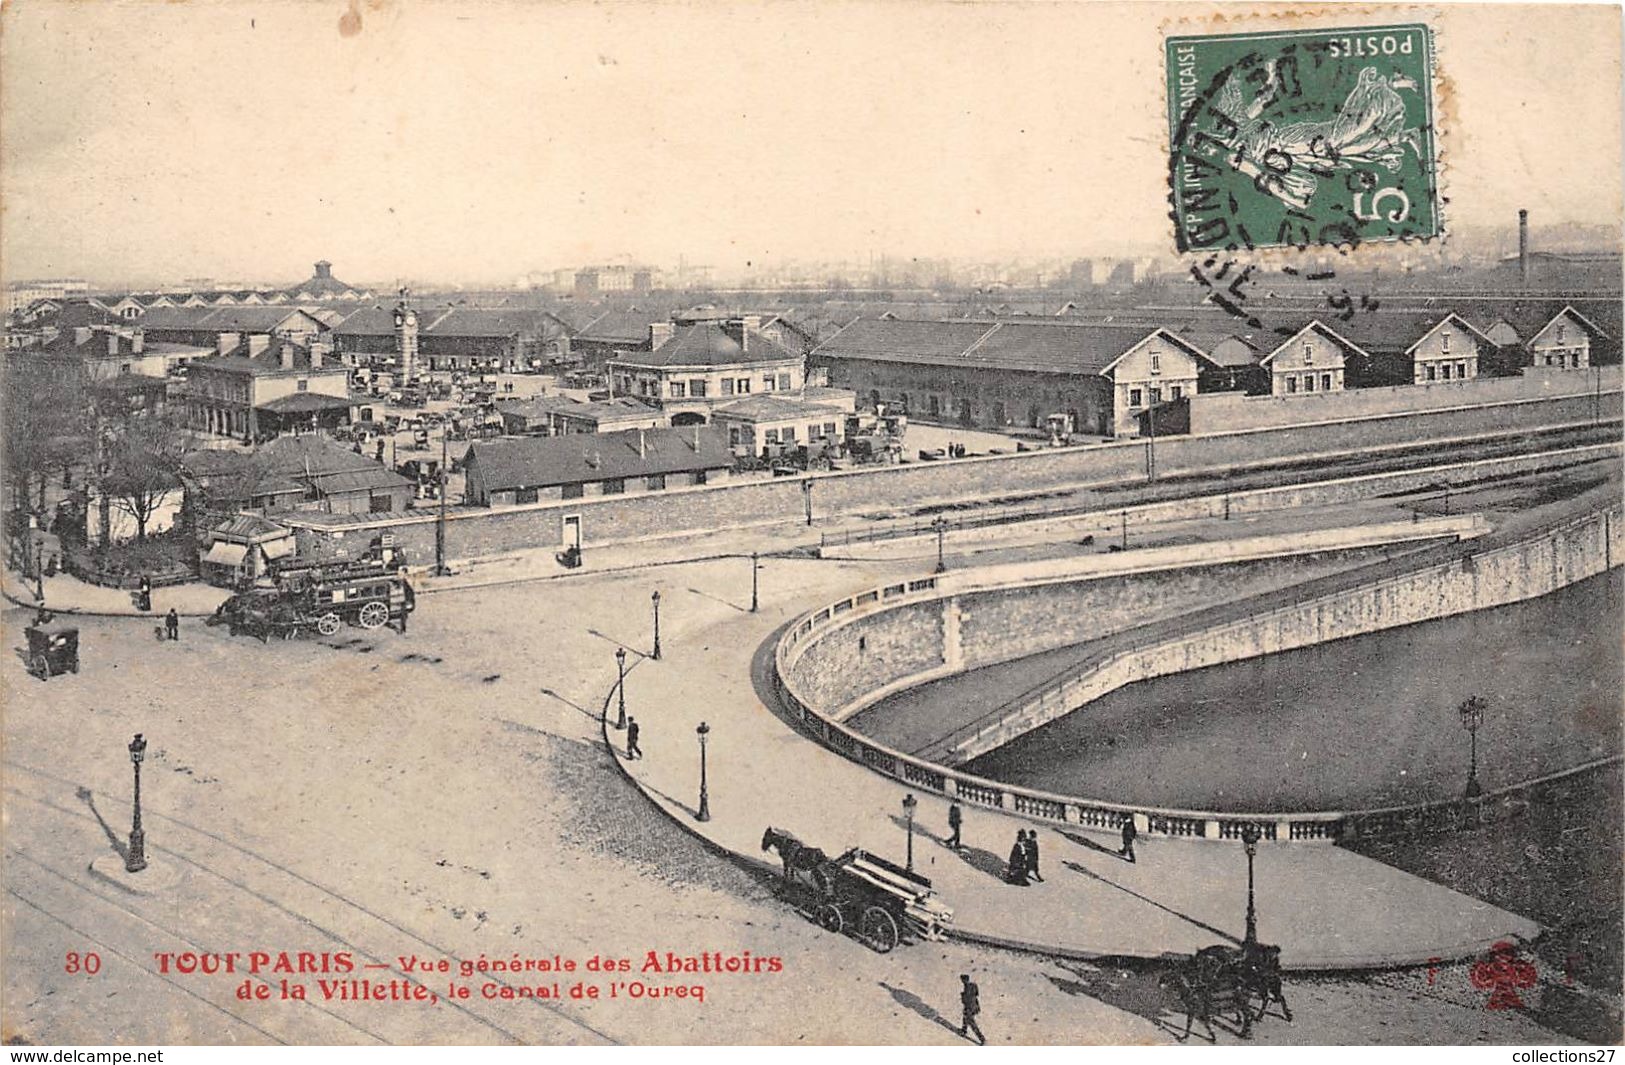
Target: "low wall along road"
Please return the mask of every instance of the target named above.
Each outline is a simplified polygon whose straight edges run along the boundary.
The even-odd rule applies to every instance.
[[[1534,598],[1606,571],[1619,564],[1621,508],[1617,505],[1521,535],[1515,542],[1483,545],[1450,544],[1326,579],[1320,592],[1255,613],[1221,607],[1176,619],[1142,640],[1111,649],[1077,673],[1009,704],[931,748],[944,752],[937,760],[912,756],[869,740],[841,723],[842,718],[892,692],[966,668],[957,600],[967,594],[1025,596],[1032,586],[1013,572],[965,571],[871,589],[804,615],[789,626],[775,650],[776,678],[780,697],[811,734],[838,752],[914,787],[1037,819],[1114,830],[1131,817],[1142,832],[1202,839],[1238,839],[1244,824],[1259,824],[1268,839],[1322,843],[1404,829],[1471,823],[1516,808],[1529,782],[1473,800],[1376,811],[1230,814],[1149,808],[1023,789],[958,772],[945,763],[968,760],[1114,689],[1135,681]],[[907,648],[879,672],[860,663],[874,635],[876,651]],[[860,693],[834,677],[842,660],[852,675],[880,682],[878,688]],[[1138,551],[1115,556],[1129,565]],[[1085,582],[1099,572],[1071,577]]]
[[[565,546],[567,518],[578,518],[583,547],[799,521],[810,501],[815,518],[883,513],[954,501],[995,499],[1085,486],[1130,483],[1145,479],[1154,460],[1157,477],[1230,472],[1297,459],[1370,453],[1431,442],[1483,436],[1509,435],[1619,421],[1621,398],[1617,370],[1604,392],[1587,391],[1589,381],[1566,382],[1574,393],[1258,430],[1136,441],[837,472],[804,478],[780,478],[497,508],[453,507],[446,523],[446,557],[453,561],[496,556],[528,549]],[[295,529],[301,554],[316,555],[335,549],[354,554],[379,532],[392,532],[398,545],[415,560],[435,557],[436,514],[405,516],[277,515]]]

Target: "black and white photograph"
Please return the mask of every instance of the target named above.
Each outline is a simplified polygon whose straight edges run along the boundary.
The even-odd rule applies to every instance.
[[[467,1048],[673,1046],[1500,1048],[1485,1061],[1609,1061],[1622,1036],[1623,737],[1622,13],[1618,5],[566,0],[10,0],[0,7],[0,510],[5,526],[0,609],[0,1034],[8,1061],[237,1061],[258,1047]]]

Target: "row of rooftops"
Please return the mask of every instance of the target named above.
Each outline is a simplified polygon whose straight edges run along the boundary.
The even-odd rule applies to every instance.
[[[1293,337],[1312,325],[1353,350],[1368,355],[1406,355],[1441,324],[1449,320],[1492,347],[1523,345],[1566,310],[1595,340],[1620,338],[1620,303],[1601,300],[1583,312],[1571,302],[1551,301],[1498,308],[1494,318],[1486,322],[1483,307],[1474,308],[1476,322],[1452,310],[1378,311],[1356,314],[1345,321],[1337,314],[1272,309],[1269,322],[1255,328],[1218,311],[1127,311],[1092,319],[946,319],[912,320],[891,316],[857,319],[814,350],[814,358],[863,360],[1033,372],[1104,374],[1125,354],[1153,334],[1205,361],[1228,368],[1264,364]]]

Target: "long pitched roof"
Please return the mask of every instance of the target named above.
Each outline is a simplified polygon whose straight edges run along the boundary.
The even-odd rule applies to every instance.
[[[1145,325],[1048,320],[1025,322],[914,321],[864,318],[853,323],[815,350],[817,356],[947,366],[1067,374],[1104,374],[1135,345],[1156,332],[1199,359],[1207,356],[1197,345],[1168,330]]]
[[[623,430],[618,432],[477,442],[470,445],[466,465],[475,466],[487,491],[549,486],[729,468],[734,458],[723,435],[712,426],[678,429]]]
[[[718,323],[708,322],[677,328],[672,336],[651,352],[626,355],[611,361],[630,365],[651,367],[752,365],[797,360],[798,356],[763,334],[751,332],[743,346],[737,335],[738,330]]]

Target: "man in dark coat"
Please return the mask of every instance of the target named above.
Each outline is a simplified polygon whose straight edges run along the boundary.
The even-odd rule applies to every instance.
[[[951,832],[947,845],[956,851],[962,847],[961,835],[962,819],[962,808],[956,800],[951,803],[948,813],[948,822]]]
[[[627,759],[639,758],[643,756],[638,744],[640,729],[635,719],[629,715],[626,730],[626,755]]]
[[[1122,847],[1119,855],[1132,864],[1136,861],[1134,850],[1134,844],[1137,837],[1137,829],[1132,815],[1124,820],[1121,832]]]
[[[173,641],[178,641],[179,620],[177,610],[172,606],[165,617],[165,627],[167,638]]]
[[[961,992],[962,1021],[959,1034],[967,1039],[969,1030],[974,1032],[980,1046],[986,1044],[985,1036],[976,1021],[980,1011],[979,988],[968,974],[961,974],[962,987]]]
[[[1039,847],[1036,830],[1027,830],[1025,838],[1024,851],[1029,876],[1034,881],[1043,882],[1043,878],[1040,874],[1040,866]]]
[[[1029,885],[1027,852],[1025,845],[1025,832],[1019,829],[1017,836],[1010,853],[1006,878],[1009,883],[1020,886],[1025,886]]]

